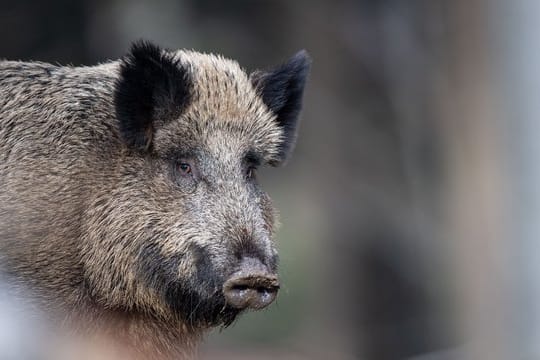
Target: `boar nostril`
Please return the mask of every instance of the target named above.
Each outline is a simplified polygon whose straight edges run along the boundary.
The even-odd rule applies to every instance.
[[[233,290],[238,291],[244,291],[248,289],[248,286],[246,285],[234,285],[230,288]]]
[[[264,277],[260,276],[244,278],[237,278],[235,277],[227,280],[223,288],[223,292],[226,300],[229,305],[235,308],[242,309],[250,308],[253,309],[261,309],[273,302],[277,295],[279,287],[276,277]],[[260,285],[260,283],[264,283],[266,285]]]
[[[276,298],[279,287],[279,283],[277,277],[271,273],[256,259],[249,258],[241,261],[240,269],[227,280],[223,287],[223,293],[228,305],[238,309],[261,309],[272,303]]]

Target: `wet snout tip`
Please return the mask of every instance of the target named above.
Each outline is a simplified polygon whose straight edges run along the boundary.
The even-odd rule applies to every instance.
[[[245,277],[231,278],[224,284],[223,291],[226,300],[229,305],[238,309],[246,309],[248,308],[257,310],[265,308],[275,300],[279,288],[279,284],[276,277],[268,276],[251,276],[249,277]]]
[[[277,296],[280,285],[277,276],[266,271],[259,263],[253,264],[253,261],[244,261],[239,271],[231,276],[223,285],[223,293],[228,305],[237,309],[252,309],[257,310],[265,308],[273,302]]]

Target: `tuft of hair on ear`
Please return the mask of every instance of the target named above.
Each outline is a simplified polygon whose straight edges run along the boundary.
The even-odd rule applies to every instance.
[[[275,114],[277,123],[283,130],[284,135],[283,142],[280,148],[279,160],[273,165],[277,165],[287,160],[293,149],[296,141],[299,116],[302,106],[302,101],[304,89],[311,65],[311,59],[306,50],[301,50],[286,62],[279,66],[268,71],[257,71],[251,74],[250,78],[253,85],[256,89],[269,110]]]
[[[115,109],[121,135],[126,144],[133,149],[140,151],[147,151],[151,147],[156,117],[160,115],[160,121],[168,121],[167,117],[172,117],[179,114],[188,105],[190,98],[190,82],[188,73],[171,54],[150,42],[140,40],[132,44],[129,53],[121,59],[119,75],[115,85],[114,99]]]

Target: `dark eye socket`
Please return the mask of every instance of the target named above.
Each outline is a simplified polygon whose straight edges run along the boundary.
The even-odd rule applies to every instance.
[[[186,176],[192,174],[192,168],[190,164],[186,162],[179,162],[177,165],[178,172],[182,175]]]
[[[251,180],[255,178],[256,176],[256,172],[258,167],[261,163],[259,156],[252,152],[248,152],[245,157],[244,164],[245,162],[246,168],[245,173],[246,179]]]
[[[249,165],[246,170],[246,177],[247,179],[251,179],[255,178],[257,167],[253,165]]]

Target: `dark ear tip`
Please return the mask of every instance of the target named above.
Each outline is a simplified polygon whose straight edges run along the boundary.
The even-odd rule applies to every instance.
[[[141,59],[150,57],[155,58],[159,58],[161,54],[162,50],[159,46],[155,44],[150,41],[142,39],[140,39],[131,43],[130,48],[128,54],[128,58],[133,59]]]
[[[131,52],[138,49],[150,47],[155,47],[157,46],[150,41],[143,39],[138,39],[132,42],[131,43],[130,48],[130,52]]]
[[[299,51],[288,61],[288,64],[300,71],[308,72],[311,66],[312,62],[313,62],[311,57],[308,52],[304,49],[303,49]]]
[[[312,63],[312,59],[310,55],[307,50],[303,49],[300,49],[293,57],[293,59],[297,59],[306,64],[309,65]]]

